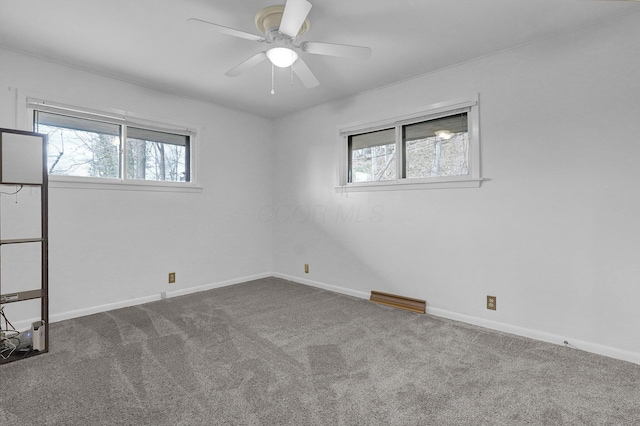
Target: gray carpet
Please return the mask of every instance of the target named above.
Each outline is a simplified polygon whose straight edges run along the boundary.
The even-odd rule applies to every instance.
[[[268,425],[629,425],[640,424],[640,366],[574,350],[425,315],[415,314],[343,295],[271,278],[51,324],[51,353],[0,366],[0,425],[208,425],[227,424]]]

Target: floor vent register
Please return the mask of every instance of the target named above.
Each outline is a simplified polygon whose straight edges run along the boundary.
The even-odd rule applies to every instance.
[[[423,300],[396,295],[375,291],[371,291],[370,300],[374,302],[407,310],[424,314],[426,309],[426,301]]]

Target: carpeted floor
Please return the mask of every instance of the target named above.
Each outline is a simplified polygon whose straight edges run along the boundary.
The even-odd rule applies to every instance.
[[[362,300],[274,278],[270,278],[51,324],[51,353],[0,366],[0,425],[432,425],[640,425],[640,366],[575,350],[425,315],[415,314]]]

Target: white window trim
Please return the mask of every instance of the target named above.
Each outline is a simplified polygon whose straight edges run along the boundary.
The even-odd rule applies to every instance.
[[[48,184],[49,188],[84,189],[111,190],[141,191],[162,192],[202,192],[203,187],[189,182],[146,181],[140,180],[86,177],[53,175],[49,175],[48,180]]]
[[[482,182],[480,166],[480,138],[479,129],[478,94],[467,98],[432,104],[417,113],[374,122],[355,124],[343,127],[339,130],[340,155],[338,163],[338,184],[335,188],[336,192],[357,192],[453,188],[479,188]],[[401,127],[405,125],[433,119],[466,111],[469,118],[469,174],[465,176],[460,176],[414,179],[398,179],[390,181],[360,182],[348,182],[347,170],[348,166],[348,142],[349,136],[383,129],[396,128],[396,166],[398,170],[396,176],[401,176],[402,152]]]
[[[161,119],[153,118],[132,112],[107,108],[91,108],[77,107],[73,101],[61,101],[55,98],[17,90],[16,128],[24,130],[33,131],[33,123],[34,111],[55,112],[83,118],[91,118],[116,124],[124,124],[128,126],[137,126],[152,130],[173,133],[184,134],[190,136],[190,182],[180,182],[141,180],[118,178],[106,178],[52,175],[48,176],[49,188],[85,189],[116,190],[164,192],[202,192],[203,187],[198,184],[197,173],[199,160],[197,153],[197,139],[202,129],[197,126],[174,121],[168,124]]]

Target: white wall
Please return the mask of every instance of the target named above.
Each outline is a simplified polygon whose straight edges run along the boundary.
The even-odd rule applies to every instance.
[[[426,299],[430,312],[561,344],[566,339],[576,347],[640,363],[640,340],[636,338],[640,323],[640,166],[640,21],[638,13],[612,22],[595,26],[288,116],[276,121],[275,193],[271,220],[274,225],[274,267],[282,276],[366,297],[372,289]],[[339,148],[338,128],[412,113],[432,104],[479,92],[483,176],[489,180],[479,189],[433,190],[339,194],[335,192]],[[485,310],[486,295],[497,295],[497,312]],[[304,274],[303,264],[310,263],[310,274]]]
[[[178,293],[203,286],[213,286],[267,274],[272,268],[270,223],[258,220],[259,207],[271,201],[272,147],[270,143],[273,127],[271,120],[167,94],[0,49],[0,127],[25,127],[16,119],[24,105],[17,101],[17,93],[31,92],[56,99],[66,99],[79,106],[120,109],[158,119],[190,123],[200,127],[196,147],[199,163],[196,171],[202,192],[190,193],[61,188],[52,182],[49,193],[50,279],[50,313],[53,320],[156,298],[163,292]],[[177,283],[171,285],[167,283],[168,272],[177,272]]]
[[[559,343],[566,339],[578,347],[640,363],[640,341],[634,337],[640,325],[638,276],[640,272],[640,227],[639,112],[640,26],[636,15],[479,60],[276,120],[270,120],[170,95],[0,49],[0,127],[17,127],[17,90],[74,100],[82,106],[101,106],[201,125],[198,142],[199,182],[204,188],[200,193],[137,192],[52,187],[50,191],[50,288],[53,320],[158,297],[161,291],[178,293],[276,272],[280,276],[365,297],[373,289],[427,299],[429,312]],[[409,114],[428,105],[479,92],[483,176],[489,180],[479,189],[437,190],[336,194],[339,127]],[[498,311],[485,310],[485,296],[498,296]],[[177,271],[177,284],[167,285],[167,272]],[[310,263],[310,274],[303,274],[303,263]]]

